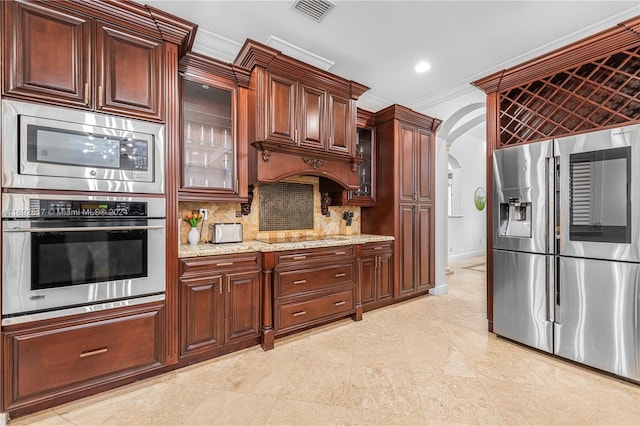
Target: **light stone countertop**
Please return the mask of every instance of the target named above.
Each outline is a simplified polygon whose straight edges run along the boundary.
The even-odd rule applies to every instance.
[[[310,248],[338,246],[361,244],[372,242],[391,241],[395,238],[391,236],[364,234],[358,235],[338,235],[318,237],[318,240],[314,240],[295,242],[271,243],[266,243],[254,240],[249,240],[238,243],[228,243],[220,244],[202,243],[195,245],[184,244],[179,247],[178,254],[178,258],[185,258],[203,256],[240,253],[255,252],[268,252]]]

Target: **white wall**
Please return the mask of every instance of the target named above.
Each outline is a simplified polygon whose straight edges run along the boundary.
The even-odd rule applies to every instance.
[[[485,160],[486,156],[486,144],[484,139],[480,139],[470,133],[466,133],[456,140],[450,147],[449,154],[457,160],[462,170],[462,217],[448,217],[448,238],[449,260],[461,259],[484,254],[486,250],[486,207],[481,212],[477,210],[474,203],[474,191],[480,186],[486,188]]]

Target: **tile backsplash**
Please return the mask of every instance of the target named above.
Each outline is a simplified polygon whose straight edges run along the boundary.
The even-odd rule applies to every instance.
[[[313,185],[313,211],[308,213],[313,215],[313,229],[307,229],[272,231],[260,231],[260,186],[254,187],[254,196],[250,215],[236,217],[236,212],[240,211],[240,203],[179,202],[180,232],[180,244],[187,244],[187,237],[190,227],[182,218],[192,211],[205,207],[208,211],[208,219],[201,226],[201,242],[209,241],[209,224],[218,223],[241,223],[243,227],[243,239],[248,240],[262,237],[319,236],[346,234],[360,234],[360,207],[348,206],[329,206],[330,217],[321,215],[321,203],[319,189],[319,178],[311,176],[295,176],[282,181],[291,183],[308,184]],[[351,227],[345,227],[345,222],[342,218],[344,211],[354,212]]]

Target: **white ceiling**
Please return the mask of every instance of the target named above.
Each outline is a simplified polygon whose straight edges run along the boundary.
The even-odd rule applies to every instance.
[[[226,1],[156,0],[140,1],[199,24],[194,50],[231,62],[247,37],[266,44],[270,37],[275,37],[335,63],[328,71],[371,87],[361,99],[359,106],[376,111],[394,102],[444,120],[449,112],[438,107],[453,99],[484,98],[483,94],[469,85],[472,81],[583,38],[640,14],[640,0],[620,1],[381,1],[339,0],[322,22],[317,23],[294,9],[294,1]],[[412,70],[418,60],[428,60],[432,66],[427,73],[419,75]],[[292,56],[298,56],[279,45],[274,47]]]

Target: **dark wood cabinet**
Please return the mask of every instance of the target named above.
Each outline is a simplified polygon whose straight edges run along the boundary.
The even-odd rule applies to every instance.
[[[249,345],[257,343],[260,332],[260,253],[250,253],[242,255],[209,256],[198,258],[190,258],[181,260],[180,293],[180,351],[182,356],[191,355],[199,355],[216,356],[216,350],[235,343]]]
[[[296,113],[297,83],[293,80],[280,76],[271,74],[267,74],[267,93],[265,101],[268,102],[265,109],[267,116],[264,126],[264,132],[257,132],[256,138],[277,142],[293,146],[297,145],[296,125]],[[259,104],[254,107],[259,109]]]
[[[400,185],[399,197],[400,202],[410,202],[431,203],[433,199],[434,183],[433,179],[434,169],[433,165],[435,144],[430,130],[420,128],[417,126],[404,123],[399,123]]]
[[[73,10],[70,2],[45,3],[41,2],[20,2],[8,1],[3,3],[6,26],[4,30],[5,43],[4,56],[5,61],[3,95],[41,102],[71,106],[155,121],[164,121],[164,47],[163,40],[119,26],[110,24]]]
[[[7,2],[2,2],[5,17],[4,34],[5,41],[4,56],[4,77],[3,94],[28,99],[45,102],[54,102],[77,107],[91,107],[93,98],[89,88],[92,84],[92,41],[93,22],[91,18],[75,14],[50,4]]]
[[[267,118],[265,129],[258,129],[254,136],[267,144],[268,148],[295,153],[303,153],[307,150],[313,153],[327,153],[349,158],[354,155],[353,111],[355,104],[350,98],[338,95],[316,86],[281,75],[267,72],[264,76],[268,90],[266,96],[257,95],[258,99],[262,97]],[[254,108],[261,108],[258,104]]]
[[[101,112],[110,113],[155,120],[164,120],[163,59],[164,53],[162,40],[152,39],[123,28],[99,21],[96,21],[96,50],[95,54],[97,79],[95,88],[96,98],[95,109]]]
[[[164,306],[161,302],[56,319],[6,327],[3,332],[4,356],[3,361],[5,392],[3,392],[5,410],[17,411],[32,404],[50,404],[72,396],[78,397],[89,388],[125,379],[161,366],[163,361],[164,317]]]
[[[393,243],[389,240],[388,242],[368,243],[362,246],[360,269],[360,283],[363,307],[365,311],[383,306],[392,303],[393,299]]]
[[[356,145],[354,141],[355,104],[349,98],[328,92],[327,95],[328,110],[327,119],[327,126],[328,132],[327,151],[347,156],[352,156],[356,155],[355,151]]]
[[[413,204],[402,204],[400,208],[399,223],[401,242],[398,255],[401,259],[399,275],[399,296],[430,289],[433,285],[432,271],[433,265],[433,254],[431,245],[432,239],[432,209],[431,205]]]
[[[276,336],[280,335],[349,315],[355,315],[359,301],[356,292],[355,246],[337,246],[323,248],[285,251],[276,253],[274,265],[274,330]]]
[[[375,207],[363,207],[361,211],[361,228],[363,233],[390,235],[395,237],[393,254],[394,298],[401,298],[424,293],[435,285],[434,266],[434,201],[435,143],[434,134],[441,121],[420,114],[398,105],[392,105],[376,114],[376,140],[378,147],[376,160],[377,178],[377,198]]]
[[[300,147],[320,151],[325,150],[326,137],[325,136],[326,130],[323,121],[325,114],[325,92],[316,88],[299,83],[299,124],[295,127],[300,129],[301,133],[298,140]]]
[[[251,69],[251,103],[249,107],[249,141],[258,149],[266,152],[264,161],[269,161],[270,152],[281,152],[298,156],[308,155],[317,160],[348,162],[353,162],[355,157],[355,137],[356,99],[369,88],[355,82],[347,80],[294,59],[283,54],[279,51],[251,40],[247,40],[233,63]]]
[[[227,201],[246,202],[248,193],[246,154],[247,150],[245,126],[244,120],[240,120],[240,112],[245,103],[240,93],[248,83],[249,79],[248,71],[233,67],[211,58],[194,53],[189,53],[180,62],[182,114],[181,160],[181,169],[179,198],[183,201]]]

